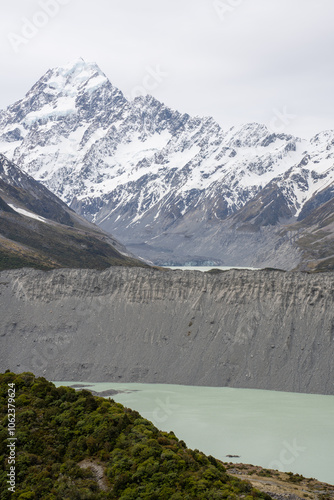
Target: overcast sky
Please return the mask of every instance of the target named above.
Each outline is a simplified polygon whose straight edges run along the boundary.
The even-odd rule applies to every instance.
[[[1,109],[21,98],[38,79],[50,68],[63,65],[80,56],[89,61],[95,61],[114,84],[129,97],[148,92],[174,109],[194,115],[213,116],[224,129],[246,122],[259,122],[307,138],[322,130],[334,128],[334,56],[334,0],[35,0],[15,0],[2,6],[0,23],[1,33],[1,58],[0,105]]]

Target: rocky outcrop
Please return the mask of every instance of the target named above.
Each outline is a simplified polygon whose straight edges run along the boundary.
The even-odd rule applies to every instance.
[[[194,271],[177,271],[115,267],[101,272],[90,270],[58,270],[46,272],[28,269],[2,272],[0,276],[0,370],[10,369],[17,372],[29,370],[53,380],[147,382],[238,387],[329,394],[334,394],[333,376],[334,342],[334,275],[330,273],[314,275],[273,271],[232,270],[224,273],[211,274]]]

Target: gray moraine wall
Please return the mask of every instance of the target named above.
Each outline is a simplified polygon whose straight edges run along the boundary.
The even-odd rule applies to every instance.
[[[52,380],[77,381],[139,382],[239,387],[325,394],[334,394],[334,273],[312,275],[291,272],[234,270],[218,274],[210,274],[197,271],[178,271],[132,268],[111,268],[102,272],[87,270],[60,270],[45,272],[28,269],[0,272],[0,371],[10,369],[15,372],[30,371]]]

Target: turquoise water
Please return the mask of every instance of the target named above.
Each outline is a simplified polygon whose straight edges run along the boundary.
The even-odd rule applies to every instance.
[[[265,467],[299,473],[334,485],[334,396],[315,395],[244,389],[129,383],[88,383],[87,388],[97,391],[112,389],[125,391],[111,397],[116,401],[139,412],[146,418],[152,421],[159,429],[167,431],[173,430],[179,439],[183,439],[189,447],[196,448],[221,460],[248,463]],[[57,382],[56,385],[72,385],[76,382]],[[241,458],[227,458],[226,455],[239,455]]]
[[[227,266],[163,266],[165,267],[172,270],[195,270],[199,271],[206,272],[212,269],[214,269],[225,270],[225,271],[233,269],[244,269],[253,270],[257,270],[260,268],[245,267],[241,267],[233,266],[235,267]]]

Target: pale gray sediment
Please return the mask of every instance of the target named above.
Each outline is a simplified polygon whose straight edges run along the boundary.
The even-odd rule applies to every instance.
[[[312,275],[289,272],[234,270],[219,274],[211,274],[194,271],[161,271],[153,269],[127,268],[112,268],[101,272],[90,270],[60,270],[45,272],[28,269],[0,272],[0,370],[10,369],[17,372],[28,370],[52,380],[99,382],[140,382],[238,387],[326,394],[334,394],[334,273]]]

